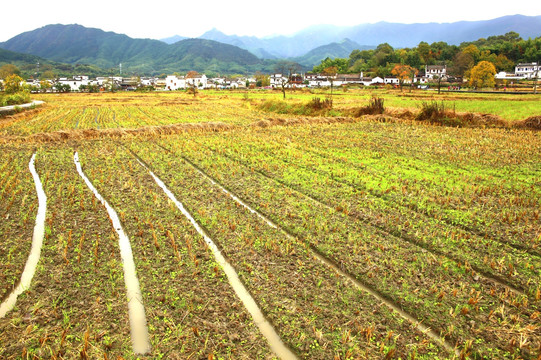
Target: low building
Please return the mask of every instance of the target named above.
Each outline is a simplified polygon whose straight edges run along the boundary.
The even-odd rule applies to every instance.
[[[186,88],[186,80],[183,76],[169,75],[168,75],[165,80],[166,83],[165,88],[167,90],[172,91]]]
[[[443,78],[447,76],[447,69],[446,65],[425,65],[425,76],[429,79],[439,78]]]
[[[288,78],[284,76],[280,73],[270,74],[270,86],[273,88],[281,88],[283,84],[284,85],[288,83]]]
[[[531,63],[519,63],[515,68],[515,75],[521,78],[528,78],[526,79],[538,78],[540,77],[539,72],[541,65],[538,65],[536,61]]]
[[[387,84],[394,85],[398,85],[400,82],[399,78],[395,77],[394,77],[389,76],[384,78],[384,83]]]
[[[378,76],[377,76],[372,79],[371,85],[384,84],[384,79]]]
[[[155,87],[158,81],[158,78],[150,77],[141,77],[140,80],[140,85],[143,86],[153,86]]]
[[[120,84],[121,89],[124,90],[128,91],[132,91],[136,90],[140,83],[139,79],[135,77],[130,77],[128,78],[123,78]]]
[[[71,91],[79,91],[82,85],[83,86],[87,86],[91,84],[92,82],[90,81],[88,76],[74,76],[71,78],[61,78],[56,81],[57,84],[68,85],[70,86]]]
[[[185,78],[185,85],[191,87],[196,86],[194,87],[206,88],[208,83],[207,78],[205,74],[201,75],[199,74],[192,77],[189,77]]]
[[[289,76],[288,85],[288,87],[299,88],[305,87],[304,82],[304,77],[300,74],[293,74]]]
[[[519,76],[513,73],[507,73],[503,71],[495,75],[495,79],[502,80],[517,80],[524,79],[524,76]]]
[[[97,77],[95,83],[101,88],[105,88],[103,87],[107,86],[112,83],[114,84],[115,88],[119,88],[122,81],[122,77],[118,77],[111,76],[107,77]]]

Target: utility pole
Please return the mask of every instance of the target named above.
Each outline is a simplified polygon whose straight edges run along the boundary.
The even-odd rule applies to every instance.
[[[537,94],[537,84],[539,76],[539,68],[541,64],[540,65],[539,59],[536,65],[536,68],[534,80],[534,94]]]

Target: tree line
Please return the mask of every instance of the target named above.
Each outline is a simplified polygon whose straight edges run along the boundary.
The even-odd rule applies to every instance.
[[[430,44],[421,41],[416,47],[395,49],[387,43],[378,45],[376,49],[368,50],[353,50],[348,58],[325,59],[312,70],[317,73],[323,73],[326,68],[336,67],[339,73],[358,73],[362,72],[368,76],[378,76],[383,77],[391,75],[393,70],[397,64],[408,66],[415,69],[422,69],[426,65],[446,65],[449,73],[456,77],[469,77],[472,70],[475,66],[484,61],[493,64],[497,72],[503,71],[512,72],[516,63],[529,62],[539,62],[541,58],[541,37],[523,40],[517,32],[509,32],[504,35],[492,36],[474,41],[461,43],[460,45],[450,45],[445,42],[437,42]]]

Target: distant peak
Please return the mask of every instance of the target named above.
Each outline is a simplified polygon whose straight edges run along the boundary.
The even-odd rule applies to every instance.
[[[216,34],[223,35],[225,34],[219,30],[215,27],[210,30],[204,33],[202,36],[213,34],[211,35],[218,35]]]

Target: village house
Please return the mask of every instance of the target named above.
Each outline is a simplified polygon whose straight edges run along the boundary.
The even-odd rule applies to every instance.
[[[363,78],[363,73],[359,73],[357,74],[337,74],[335,78],[334,79],[334,85],[338,86],[347,85],[364,84],[362,80]]]
[[[384,79],[378,76],[377,76],[373,78],[372,79],[371,85],[372,85],[384,84]]]
[[[304,77],[300,74],[293,74],[289,76],[288,83],[288,87],[296,88],[300,88],[305,87],[304,81]]]
[[[536,61],[531,63],[519,63],[515,68],[515,74],[517,77],[530,79],[535,78],[539,78],[539,71],[541,67],[541,65],[538,65]]]
[[[192,86],[206,88],[207,86],[208,80],[205,74],[202,75],[198,74],[197,75],[193,77],[185,78],[185,85],[187,86],[194,87]]]
[[[525,78],[523,77],[525,76],[521,76],[514,74],[516,73],[508,73],[503,71],[501,72],[500,72],[495,75],[495,79],[502,80],[513,80],[517,81]]]
[[[425,74],[426,78],[431,79],[431,80],[435,78],[443,78],[447,76],[447,66],[445,65],[425,65]]]
[[[225,80],[225,78],[219,77],[213,77],[215,78],[211,78],[207,79],[207,84],[206,88],[209,89],[217,89],[222,86]]]
[[[281,88],[283,84],[287,84],[288,80],[288,78],[284,76],[280,73],[270,74],[270,86],[273,88]]]
[[[186,81],[184,77],[185,76],[168,75],[166,78],[166,84],[165,89],[171,91],[173,91],[186,88]]]
[[[24,84],[27,86],[33,87],[40,88],[40,81],[37,79],[27,79]]]
[[[87,86],[92,83],[88,76],[73,76],[71,79],[67,78],[61,78],[56,81],[57,84],[68,85],[70,86],[71,91],[79,91],[80,87],[84,85],[85,86]]]
[[[149,77],[141,77],[140,80],[140,85],[143,86],[156,86],[158,79],[159,78]]]
[[[387,86],[387,84],[392,85],[398,85],[399,83],[399,79],[396,77],[392,76],[388,76],[384,78],[384,82]]]
[[[95,84],[102,88],[109,85],[113,83],[115,87],[116,88],[120,87],[120,83],[122,82],[122,77],[114,77],[108,76],[110,77],[97,77],[95,81],[95,82],[87,84],[87,85],[91,84]]]
[[[124,90],[128,91],[132,91],[136,90],[140,83],[139,79],[135,77],[124,77],[121,82],[120,85],[121,89]]]

